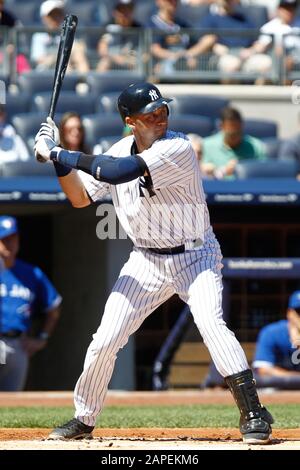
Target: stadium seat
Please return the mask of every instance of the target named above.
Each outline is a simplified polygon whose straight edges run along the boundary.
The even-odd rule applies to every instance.
[[[65,9],[66,13],[73,14],[78,17],[80,26],[96,26],[100,24],[98,13],[98,6],[96,1],[90,1],[76,2],[72,1],[65,4]]]
[[[12,124],[16,130],[18,134],[22,137],[26,143],[30,137],[34,137],[38,131],[41,123],[45,121],[45,117],[46,117],[45,113],[37,113],[31,112],[29,113],[24,113],[13,116],[11,120]],[[55,121],[58,123],[61,119],[61,115],[57,114],[55,117]]]
[[[210,135],[213,129],[213,122],[210,118],[203,116],[198,116],[186,114],[187,115],[181,115],[177,117],[170,115],[169,124],[169,129],[179,132],[188,133],[194,133],[199,135],[203,137]]]
[[[107,113],[118,113],[117,102],[118,97],[120,93],[118,90],[117,92],[113,92],[107,93],[100,95],[97,105],[96,110],[96,112],[103,112],[103,111]]]
[[[95,112],[96,104],[95,96],[90,94],[83,95],[79,95],[75,92],[69,91],[65,91],[60,94],[56,109],[58,113],[64,113],[70,111],[76,112],[81,115],[84,114],[90,114]],[[51,94],[50,92],[46,92],[35,95],[33,99],[32,109],[30,110],[44,113],[48,112],[50,102]]]
[[[6,3],[5,8],[10,12],[20,21],[23,26],[41,26],[41,22],[39,12],[39,4],[34,0],[30,1],[12,1]]]
[[[53,164],[50,163],[40,164],[33,158],[27,161],[17,161],[4,163],[1,168],[2,172],[2,177],[8,177],[37,176],[56,176]]]
[[[101,152],[103,153],[107,151],[108,151],[109,148],[120,139],[120,136],[109,136],[99,140],[99,141],[96,145],[98,144],[101,148]]]
[[[140,1],[135,4],[134,13],[134,19],[143,26],[147,25],[152,14],[156,12],[158,10],[155,6],[154,2],[152,2]]]
[[[249,160],[238,163],[236,167],[235,174],[238,179],[257,178],[295,178],[298,173],[300,172],[299,163],[295,161],[279,161],[274,162],[274,159],[270,159],[265,161],[257,161]]]
[[[6,108],[7,118],[10,123],[12,118],[15,114],[16,114],[29,112],[30,106],[30,102],[32,98],[29,94],[25,93],[12,94],[8,93],[6,96]]]
[[[206,116],[215,119],[217,119],[220,115],[221,110],[229,105],[229,100],[224,98],[219,97],[195,95],[177,95],[170,104],[171,110],[172,108],[172,113],[176,112],[178,114],[193,114],[202,116]]]
[[[271,159],[274,159],[278,158],[279,153],[281,145],[282,145],[282,139],[280,139],[271,137],[269,138],[262,139],[264,143],[267,157]]]
[[[257,29],[258,29],[263,25],[269,21],[268,12],[268,10],[266,6],[258,5],[248,5],[246,6],[240,6],[239,9],[243,13],[245,14]]]
[[[271,120],[255,119],[244,119],[244,131],[245,133],[260,139],[269,138],[271,137],[276,138],[277,136],[277,123]]]
[[[198,27],[201,22],[201,21],[209,12],[209,6],[207,5],[200,5],[194,6],[184,3],[179,3],[177,8],[176,15],[178,18],[182,18],[190,27]]]
[[[82,121],[85,129],[85,133],[87,144],[92,147],[98,143],[100,138],[105,138],[115,136],[121,138],[124,126],[119,116],[115,114],[95,114],[93,115],[89,115],[83,116]]]
[[[136,72],[116,71],[115,72],[95,73],[91,72],[87,74],[86,81],[90,89],[90,92],[99,95],[108,92],[118,91],[120,92],[126,87],[133,83],[145,80],[145,76],[136,73]]]
[[[20,91],[29,93],[31,95],[42,92],[50,92],[52,89],[54,74],[54,70],[44,72],[40,72],[34,71],[22,74],[18,78],[17,84],[19,87]],[[62,87],[62,91],[76,91],[76,85],[81,81],[81,77],[76,74],[67,74],[65,75]]]

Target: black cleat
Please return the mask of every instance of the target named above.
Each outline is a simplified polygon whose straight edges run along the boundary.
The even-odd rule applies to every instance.
[[[243,438],[243,442],[247,444],[266,444],[270,442],[272,435],[272,430],[271,425],[274,421],[272,416],[266,408],[262,407],[261,417],[250,418],[252,417],[248,415],[248,420],[242,419],[240,425],[240,429]]]
[[[89,426],[83,423],[74,417],[73,419],[63,425],[56,428],[50,433],[47,439],[50,440],[62,440],[75,439],[92,438],[92,432],[94,428],[93,426]]]

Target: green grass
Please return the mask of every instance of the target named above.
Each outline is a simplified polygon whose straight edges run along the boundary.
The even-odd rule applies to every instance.
[[[237,408],[233,406],[215,405],[187,405],[185,406],[139,406],[135,407],[131,406],[114,406],[106,407],[97,422],[97,427],[120,428],[143,427],[161,427],[165,428],[184,427],[237,427],[239,418],[239,414]],[[9,427],[13,428],[30,427],[42,427],[51,428],[73,418],[73,408],[69,407],[60,408],[48,407],[7,407],[5,408],[0,408],[0,427]],[[300,405],[288,404],[290,405],[275,405],[268,407],[276,419],[275,428],[296,428],[300,426]]]

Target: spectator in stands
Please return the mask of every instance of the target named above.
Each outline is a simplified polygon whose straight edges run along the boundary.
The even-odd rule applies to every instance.
[[[9,216],[0,216],[0,266],[1,276],[0,309],[0,391],[18,391],[24,388],[27,374],[29,359],[34,354],[44,348],[56,325],[59,315],[59,306],[61,302],[61,297],[45,275],[39,268],[17,259],[17,255],[19,248],[19,238],[16,218]],[[41,329],[35,337],[31,335],[32,320],[34,314],[43,314],[43,320]]]
[[[0,0],[0,26],[6,26],[10,28],[14,27],[16,25],[17,21],[13,14],[4,8],[5,0]]]
[[[203,151],[203,138],[197,134],[192,133],[188,133],[187,136],[191,142],[191,144],[194,150],[199,163],[202,161]]]
[[[298,178],[300,181],[300,131],[299,133],[289,139],[284,140],[280,146],[279,151],[278,158],[281,160],[287,160],[294,161],[298,162],[299,166],[299,171]],[[299,127],[300,125],[300,115],[299,113],[298,119]]]
[[[253,366],[258,387],[271,387],[281,389],[300,389],[300,291],[295,291],[289,298],[287,313],[287,319],[278,321],[265,326],[260,332],[258,337],[254,362]]]
[[[150,20],[147,26],[153,28],[161,30],[161,34],[154,32],[153,42],[151,46],[151,53],[157,62],[154,68],[155,73],[169,73],[177,69],[195,69],[198,65],[198,58],[209,49],[210,44],[204,38],[199,42],[195,41],[192,36],[182,29],[190,27],[189,25],[179,18],[176,17],[176,11],[179,0],[155,0],[158,10],[155,14],[151,16]]]
[[[249,48],[256,39],[255,32],[255,27],[242,11],[238,10],[239,0],[217,0],[215,5],[214,5],[208,15],[206,15],[200,23],[200,27],[214,31],[214,33],[205,34],[199,42],[197,47],[202,48],[205,46],[206,50],[210,50],[214,54],[213,58],[217,60],[217,66],[220,71],[224,73],[229,74],[239,71],[243,68],[247,70],[248,65],[243,58],[244,50]],[[226,30],[230,30],[229,34],[218,33],[218,30]],[[247,34],[239,34],[242,29]],[[231,35],[231,32],[237,32]]]
[[[118,0],[114,7],[112,14],[114,22],[106,26],[106,32],[100,39],[98,45],[98,53],[100,57],[100,60],[97,66],[98,72],[103,72],[112,69],[135,69],[137,66],[137,52],[139,41],[139,29],[141,25],[134,20],[134,4],[133,0]],[[126,32],[127,28],[136,28],[136,34]]]
[[[85,135],[84,128],[82,124],[81,117],[75,112],[68,112],[63,115],[59,126],[60,138],[62,147],[68,150],[77,151],[81,151],[86,154],[90,154],[91,152],[90,148],[86,145],[85,140]]]
[[[249,66],[247,71],[256,72],[262,72],[266,73],[271,71],[272,67],[272,62],[271,47],[274,43],[274,51],[276,56],[280,59],[284,59],[286,69],[290,71],[296,64],[300,64],[300,50],[299,25],[296,20],[296,16],[298,0],[280,0],[275,18],[263,25],[260,31],[261,33],[257,41],[249,48],[243,51],[241,55],[242,59],[248,61]],[[263,76],[257,83],[264,84],[265,80]],[[285,36],[285,35],[294,34],[294,36]]]
[[[49,30],[54,33],[57,32],[57,34],[50,34],[47,32],[35,33],[32,39],[31,56],[31,60],[39,70],[46,70],[54,67],[55,66],[58,47],[60,36],[59,31],[65,15],[63,1],[59,0],[47,0],[40,5],[40,15],[45,26]],[[85,52],[85,45],[80,41],[75,41],[73,46],[68,69],[70,71],[72,70],[84,73],[89,71],[89,66]]]
[[[4,105],[0,105],[0,164],[20,160],[24,161],[29,159],[29,153],[27,148],[21,137],[18,135],[12,125],[8,124],[6,120],[6,111]]]
[[[5,36],[1,31],[0,40],[0,47],[4,46],[4,50],[0,50],[0,65],[5,65],[5,57],[8,69],[11,64],[13,57],[16,62],[16,67],[17,73],[22,73],[30,70],[30,65],[25,55],[18,52],[14,58],[14,48],[15,48],[13,38],[10,34],[4,40]],[[8,27],[10,32],[16,25],[20,25],[21,23],[12,13],[4,8],[5,0],[0,0],[0,26]]]
[[[238,162],[247,159],[254,159],[260,161],[266,158],[264,146],[260,140],[243,133],[243,120],[239,111],[230,107],[222,109],[221,115],[220,132],[203,139],[203,156],[202,171],[207,177],[220,179],[225,178],[234,178],[235,168]]]

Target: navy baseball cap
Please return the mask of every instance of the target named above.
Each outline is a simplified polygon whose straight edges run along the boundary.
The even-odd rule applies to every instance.
[[[18,233],[18,228],[17,221],[14,217],[6,215],[2,216],[0,216],[0,239],[2,239],[13,234]]]
[[[291,309],[299,309],[300,307],[300,291],[296,291],[292,293],[289,299],[288,307]]]

